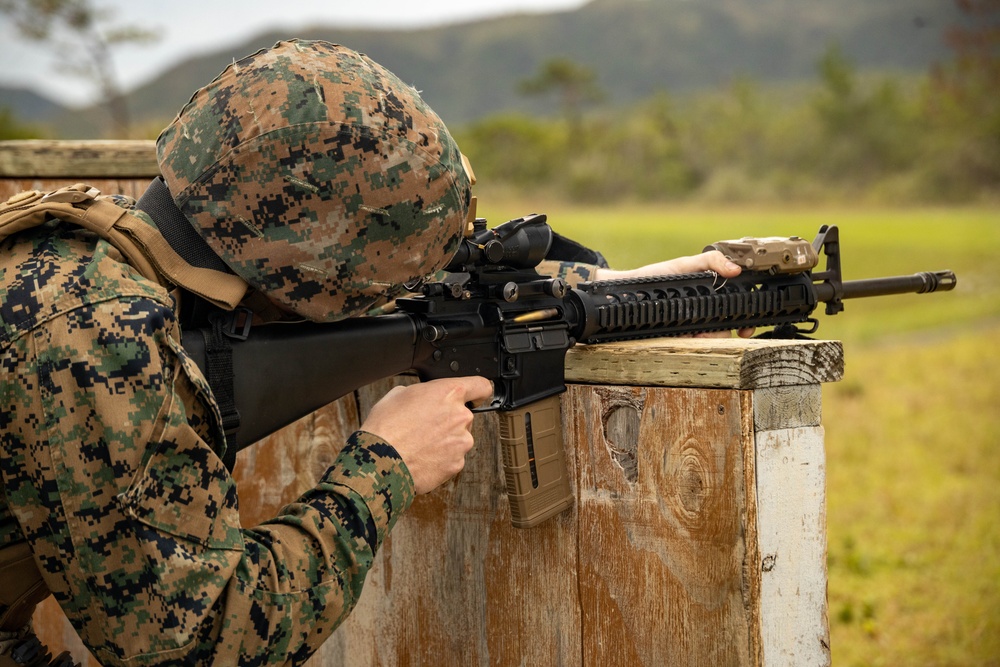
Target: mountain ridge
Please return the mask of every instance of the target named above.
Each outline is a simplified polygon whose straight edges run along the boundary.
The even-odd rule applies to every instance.
[[[167,123],[198,87],[203,86],[234,60],[286,38],[323,39],[343,44],[367,54],[422,91],[423,97],[450,124],[463,124],[497,112],[543,113],[547,108],[544,101],[525,98],[517,93],[518,82],[534,74],[549,57],[566,57],[593,70],[611,105],[625,105],[663,90],[675,93],[718,87],[742,76],[771,84],[812,78],[820,55],[833,43],[862,71],[920,72],[950,56],[943,37],[947,28],[963,20],[956,6],[936,0],[838,0],[835,7],[822,0],[756,0],[751,8],[743,0],[594,0],[579,9],[542,14],[516,14],[457,24],[409,30],[344,29],[328,26],[311,26],[292,33],[265,32],[226,49],[180,61],[153,80],[127,93],[134,124],[143,126]],[[66,110],[51,121],[60,137],[100,136],[103,113],[100,108]],[[7,92],[0,88],[0,107],[7,101]],[[12,109],[22,118],[21,108]]]

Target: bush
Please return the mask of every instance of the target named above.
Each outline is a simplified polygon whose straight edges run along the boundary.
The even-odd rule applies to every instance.
[[[630,108],[607,110],[569,121],[512,115],[491,117],[456,133],[480,180],[530,193],[545,190],[576,201],[673,200],[692,198],[710,201],[784,201],[955,202],[1000,199],[1000,104],[986,77],[941,69],[919,85],[888,78],[861,78],[835,47],[819,62],[820,81],[803,92],[777,88],[766,89],[748,79],[738,80],[726,89],[691,96],[679,102],[662,93]]]

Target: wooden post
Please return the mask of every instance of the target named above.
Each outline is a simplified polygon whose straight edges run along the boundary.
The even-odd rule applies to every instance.
[[[662,666],[669,665],[827,665],[830,661],[827,619],[824,463],[820,384],[842,378],[842,348],[838,342],[717,339],[662,339],[574,348],[567,357],[568,392],[562,398],[564,435],[576,502],[571,510],[531,530],[512,529],[504,491],[495,421],[491,415],[478,415],[474,429],[478,444],[459,477],[416,501],[380,552],[356,610],[309,664],[357,667],[396,665]],[[314,484],[375,401],[395,382],[413,382],[401,377],[361,389],[241,453],[236,470],[244,526],[256,525]],[[156,173],[151,142],[100,143],[0,142],[0,198],[24,189],[51,189],[84,180],[104,191],[138,196]],[[42,640],[55,650],[69,649],[81,660],[86,652],[51,598],[34,616]],[[121,148],[131,152],[127,169],[112,167]]]
[[[582,347],[570,351],[566,376],[573,382],[563,399],[564,434],[577,498],[573,509],[531,530],[510,527],[494,423],[488,414],[476,418],[477,446],[460,477],[416,502],[379,555],[357,609],[311,664],[378,665],[619,665],[623,667],[681,665],[827,665],[830,661],[827,615],[823,431],[820,422],[820,383],[838,380],[843,373],[842,348],[837,342],[672,339]],[[358,394],[361,413],[391,385],[387,382]],[[266,445],[251,455],[269,457],[262,470],[275,465]]]

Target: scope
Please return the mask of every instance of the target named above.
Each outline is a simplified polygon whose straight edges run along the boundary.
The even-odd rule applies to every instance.
[[[546,216],[542,214],[532,214],[523,217],[510,220],[492,229],[486,229],[486,219],[476,219],[471,237],[464,238],[456,253],[444,270],[450,272],[466,272],[493,265],[502,265],[507,268],[522,269],[534,268],[544,259],[552,244],[553,232],[546,222]]]

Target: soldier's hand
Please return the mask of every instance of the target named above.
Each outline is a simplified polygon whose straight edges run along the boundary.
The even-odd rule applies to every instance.
[[[413,477],[416,494],[427,493],[452,477],[463,469],[466,455],[474,445],[470,430],[474,416],[466,404],[482,402],[492,395],[492,383],[484,378],[473,376],[468,377],[441,379],[403,387],[396,386],[374,406],[361,428],[385,440],[397,450]]]

